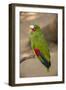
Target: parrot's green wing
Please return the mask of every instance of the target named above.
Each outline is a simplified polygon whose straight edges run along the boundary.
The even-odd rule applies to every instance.
[[[45,61],[50,62],[50,51],[49,50],[48,44],[41,30],[40,30],[40,28],[36,28],[36,31],[31,33],[30,38],[31,38],[31,46],[34,52],[34,51],[36,56],[38,57],[38,59],[40,59],[41,60],[41,62],[45,62]],[[37,54],[35,50],[38,50],[37,52],[40,52],[41,54],[40,57],[39,56],[37,56]],[[41,59],[40,59],[41,58]]]

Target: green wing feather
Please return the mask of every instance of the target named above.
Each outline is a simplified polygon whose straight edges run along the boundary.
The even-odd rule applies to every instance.
[[[40,31],[42,30],[37,30],[39,31],[35,31],[35,33],[33,32],[30,37],[31,39],[31,45],[33,50],[35,49],[33,48],[38,48],[44,55],[47,60],[50,61],[50,52],[48,46],[48,44],[42,32]]]

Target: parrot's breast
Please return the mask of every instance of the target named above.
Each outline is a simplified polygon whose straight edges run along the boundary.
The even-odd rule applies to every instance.
[[[33,32],[33,34],[31,36],[31,44],[33,51],[36,47],[35,53],[38,55],[39,55],[39,51],[36,49],[39,49],[43,54],[48,61],[50,60],[50,55],[48,46],[46,41],[44,37],[42,32],[35,32],[37,31]]]

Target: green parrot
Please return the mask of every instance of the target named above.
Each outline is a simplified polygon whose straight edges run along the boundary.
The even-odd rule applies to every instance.
[[[30,25],[30,40],[32,49],[34,52],[35,56],[37,56],[37,57],[45,67],[49,70],[49,69],[51,65],[50,57],[50,53],[47,41],[46,41],[45,37],[42,32],[40,27],[37,25]]]

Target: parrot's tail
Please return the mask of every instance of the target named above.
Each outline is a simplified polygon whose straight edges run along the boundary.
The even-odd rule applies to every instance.
[[[47,71],[49,71],[50,70],[51,62],[49,62],[49,66],[47,67]]]
[[[41,62],[46,66],[48,71],[49,71],[50,65],[51,67],[51,62],[49,61],[41,54],[41,58],[42,58]]]
[[[47,69],[48,72],[51,65],[51,62],[48,62],[48,61],[44,59],[43,61],[42,59],[42,62],[45,66]]]

